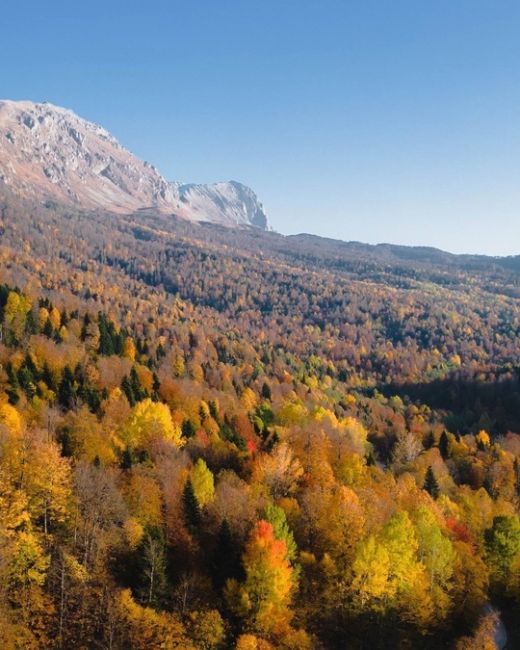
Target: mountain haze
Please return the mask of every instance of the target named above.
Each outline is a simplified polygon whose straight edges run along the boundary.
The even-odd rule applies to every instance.
[[[208,221],[226,226],[251,225],[264,229],[268,228],[267,217],[254,192],[249,188],[237,182],[223,182],[212,185],[186,185],[166,180],[152,164],[143,161],[127,150],[105,128],[81,118],[71,111],[48,103],[2,100],[0,104],[0,178],[14,193],[26,198],[55,201],[88,209],[103,209],[119,213],[127,213],[145,208],[152,208],[193,221]]]

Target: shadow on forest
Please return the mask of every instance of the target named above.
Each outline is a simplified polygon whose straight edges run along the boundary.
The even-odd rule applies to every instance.
[[[444,378],[425,383],[386,384],[378,386],[377,390],[387,397],[398,395],[404,401],[426,404],[433,409],[445,411],[445,423],[447,428],[454,433],[475,433],[482,428],[494,435],[504,434],[510,431],[520,433],[520,382],[518,377],[497,378],[485,381],[464,377],[457,373]]]

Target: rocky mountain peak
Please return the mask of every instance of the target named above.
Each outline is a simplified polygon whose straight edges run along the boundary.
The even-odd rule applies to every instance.
[[[152,164],[141,160],[126,149],[105,128],[81,118],[71,111],[49,103],[3,100],[0,104],[0,180],[21,196],[48,199],[89,209],[101,208],[120,213],[130,212],[144,208],[152,208],[196,221],[209,221],[226,225],[252,225],[264,229],[268,227],[266,215],[254,192],[250,188],[234,182],[205,185],[184,185],[166,180]]]

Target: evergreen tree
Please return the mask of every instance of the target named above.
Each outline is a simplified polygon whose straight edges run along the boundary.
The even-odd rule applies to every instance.
[[[20,396],[16,390],[12,389],[5,390],[8,397],[8,403],[14,406],[15,405],[19,402],[20,398]]]
[[[34,378],[30,372],[25,366],[21,366],[18,372],[18,376],[19,382],[21,387],[29,398],[34,396],[35,392],[35,387]]]
[[[219,421],[219,417],[217,403],[213,400],[212,400],[208,402],[208,406],[210,413],[211,417],[218,423]]]
[[[132,408],[136,403],[136,398],[129,378],[125,375],[121,383],[121,387],[129,403]]]
[[[154,372],[152,377],[153,381],[152,386],[152,397],[153,401],[159,401],[159,396],[160,382],[158,377],[156,373]]]
[[[97,413],[101,405],[102,400],[99,392],[93,388],[88,386],[82,386],[78,392],[78,396],[79,396],[88,404],[89,410],[93,413]]]
[[[443,459],[447,459],[449,456],[449,439],[446,431],[443,431],[443,432],[440,437],[439,442],[439,450]]]
[[[6,367],[5,367],[9,382],[11,384],[12,388],[18,388],[19,386],[18,375],[11,362],[9,361],[6,365]]]
[[[189,419],[185,419],[182,424],[182,433],[183,437],[187,438],[191,438],[195,435],[196,431],[195,425]]]
[[[31,355],[32,354],[26,353],[24,361],[24,364],[30,373],[33,378],[36,379],[38,378],[38,371]]]
[[[43,380],[50,390],[56,392],[57,388],[56,381],[50,368],[46,360],[42,368],[41,379]]]
[[[43,333],[46,337],[51,338],[53,337],[53,330],[52,325],[49,318],[48,317],[43,328]]]
[[[65,366],[58,391],[58,403],[64,408],[71,408],[75,397],[74,376],[69,366]]]
[[[55,343],[59,344],[63,342],[63,339],[59,330],[55,330],[52,338]]]
[[[133,366],[130,373],[130,384],[135,401],[141,401],[147,397],[148,397],[148,393],[142,386],[138,375],[135,366]]]
[[[440,493],[440,491],[438,483],[431,466],[429,466],[427,470],[423,487],[424,491],[425,490],[429,493],[432,498],[437,499]]]
[[[201,516],[200,507],[195,494],[191,480],[189,478],[185,485],[182,496],[185,520],[188,528],[192,534],[196,533],[200,526],[201,520]]]
[[[98,350],[99,354],[108,356],[115,354],[113,336],[113,326],[104,314],[100,312],[98,315],[98,326],[100,338],[99,339],[99,346]]]
[[[133,466],[134,462],[134,456],[131,447],[127,445],[125,448],[121,457],[120,465],[121,469],[128,470]]]
[[[85,341],[87,337],[88,329],[89,324],[90,325],[91,321],[90,317],[88,313],[87,312],[84,316],[83,321],[80,337],[81,341]]]

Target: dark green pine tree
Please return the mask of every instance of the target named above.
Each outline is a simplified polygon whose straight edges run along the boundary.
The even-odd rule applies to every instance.
[[[213,400],[210,400],[208,404],[209,409],[211,417],[218,423],[219,421],[219,416],[217,403]]]
[[[190,479],[189,478],[185,485],[182,498],[183,500],[184,515],[187,526],[190,532],[194,534],[198,531],[201,521],[201,516],[200,507]]]
[[[443,431],[443,432],[440,437],[439,442],[439,450],[443,459],[447,459],[449,456],[449,440],[446,431]]]
[[[112,337],[113,327],[104,314],[100,312],[98,315],[99,343],[98,353],[102,355],[109,356],[115,354],[114,346],[114,342]]]
[[[18,375],[16,371],[13,367],[10,361],[6,365],[5,369],[9,380],[10,386],[6,391],[8,398],[9,403],[13,405],[17,404],[20,399],[17,389],[20,387],[18,379]]]
[[[63,339],[59,330],[55,330],[52,339],[55,343],[59,344],[63,342]]]
[[[0,323],[3,319],[4,317],[4,309],[6,305],[10,291],[10,288],[6,285],[0,285]]]
[[[5,367],[9,382],[13,388],[17,388],[19,387],[19,383],[17,373],[13,366],[11,362],[7,362],[6,367]]]
[[[139,377],[136,370],[135,366],[133,366],[130,373],[130,383],[132,390],[134,396],[136,401],[140,401],[148,397],[147,391],[142,387]]]
[[[71,408],[75,397],[74,376],[71,370],[68,366],[65,366],[58,391],[58,403],[64,408]]]
[[[182,436],[186,438],[190,438],[194,436],[196,432],[196,428],[192,421],[188,419],[185,419],[182,424],[181,428],[182,432]]]
[[[424,491],[425,490],[429,493],[432,498],[437,499],[440,493],[440,491],[438,483],[431,466],[429,466],[427,470],[423,487]]]
[[[262,396],[265,399],[270,400],[271,398],[271,390],[269,386],[266,382],[264,382],[261,390]]]
[[[126,338],[126,334],[123,332],[116,333],[112,325],[112,330],[111,334],[114,352],[115,355],[122,356],[124,347],[124,342]]]
[[[53,330],[52,325],[49,318],[48,317],[43,328],[43,334],[48,338],[52,338],[53,336]]]
[[[34,377],[26,366],[22,365],[18,372],[18,377],[19,383],[21,387],[24,391],[28,397],[33,397],[35,393],[35,388]]]
[[[160,381],[156,373],[154,371],[153,375],[152,392],[152,396],[151,396],[153,401],[157,402],[159,401],[159,397]]]
[[[121,457],[120,465],[121,469],[127,470],[131,469],[134,463],[134,455],[131,447],[127,445],[125,448]]]
[[[98,391],[93,388],[87,386],[83,388],[82,397],[87,404],[89,409],[92,413],[97,413],[100,408],[102,400]]]
[[[83,319],[83,323],[81,331],[80,336],[81,341],[85,341],[87,336],[88,328],[88,327],[91,322],[91,321],[90,317],[88,313],[86,313]]]
[[[136,398],[129,378],[125,375],[121,383],[121,387],[123,391],[126,396],[129,403],[132,408],[136,403]]]
[[[57,389],[56,382],[53,374],[46,360],[42,368],[41,377],[46,384],[50,390],[56,391]]]
[[[31,374],[34,379],[38,378],[38,371],[31,355],[32,354],[26,353],[24,361],[24,364],[28,370]]]

